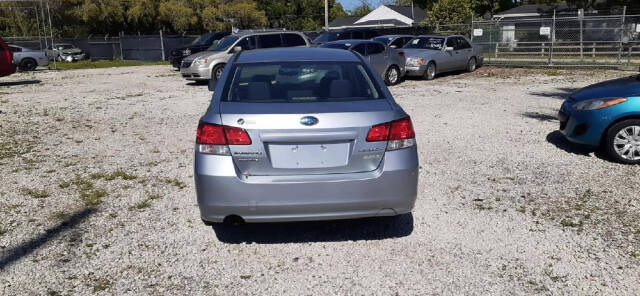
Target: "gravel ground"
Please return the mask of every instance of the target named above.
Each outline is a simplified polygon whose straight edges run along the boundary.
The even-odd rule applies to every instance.
[[[429,82],[410,80],[392,88],[397,101],[412,115],[418,138],[421,167],[419,195],[414,213],[397,219],[370,219],[330,222],[260,224],[239,228],[203,226],[199,218],[192,178],[192,149],[198,117],[205,111],[210,95],[205,87],[189,85],[167,66],[155,66],[20,74],[0,79],[0,295],[172,294],[211,295],[311,295],[334,294],[362,295],[523,294],[640,294],[640,202],[638,198],[638,166],[623,166],[608,161],[597,153],[568,145],[558,133],[555,115],[563,96],[578,87],[629,73],[482,68],[472,74],[448,75]]]

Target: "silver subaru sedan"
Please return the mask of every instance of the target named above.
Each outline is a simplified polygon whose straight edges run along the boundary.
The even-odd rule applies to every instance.
[[[381,78],[363,57],[352,52],[321,48],[283,48],[251,51],[237,53],[228,63],[218,81],[212,80],[208,88],[215,91],[209,107],[198,125],[195,149],[194,174],[198,204],[203,222],[208,225],[220,222],[266,222],[341,219],[380,216],[394,216],[411,212],[416,199],[419,167],[414,129],[410,118],[394,100]]]

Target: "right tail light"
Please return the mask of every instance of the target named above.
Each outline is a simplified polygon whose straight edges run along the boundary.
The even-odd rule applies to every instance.
[[[415,145],[415,133],[410,117],[406,117],[401,119],[372,126],[367,135],[366,141],[369,142],[388,141],[387,147],[387,151],[397,150],[410,147]]]

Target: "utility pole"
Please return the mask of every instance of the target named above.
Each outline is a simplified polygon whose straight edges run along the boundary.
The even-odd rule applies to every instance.
[[[325,21],[325,31],[328,31],[329,29],[329,24],[328,7],[328,0],[325,0],[324,3]]]

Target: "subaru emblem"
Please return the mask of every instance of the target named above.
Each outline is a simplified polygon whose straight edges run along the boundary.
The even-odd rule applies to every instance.
[[[311,126],[312,126],[318,123],[319,121],[316,117],[310,116],[306,116],[301,118],[300,122],[302,125]]]

